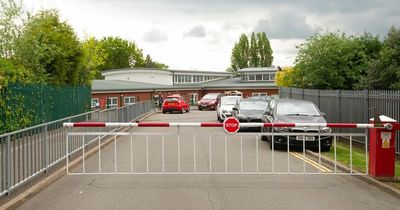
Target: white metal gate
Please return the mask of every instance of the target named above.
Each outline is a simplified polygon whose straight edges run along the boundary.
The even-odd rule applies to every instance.
[[[353,133],[297,133],[255,132],[230,134],[223,132],[210,132],[205,128],[203,133],[194,134],[181,130],[186,127],[221,127],[222,123],[88,123],[71,123],[64,126],[71,127],[109,127],[126,126],[130,130],[121,132],[93,132],[69,131],[66,140],[67,155],[79,157],[74,161],[67,160],[67,173],[72,175],[93,174],[328,174],[351,175],[366,175],[368,171],[368,139],[366,133],[357,134]],[[177,127],[168,133],[142,132],[132,127]],[[277,150],[277,144],[280,138],[290,138],[301,136],[299,145],[295,147],[289,143]],[[332,137],[331,153],[322,152],[321,143],[324,137]],[[361,150],[364,154],[362,167],[353,163],[354,149]],[[266,123],[241,123],[240,127],[271,126]],[[343,151],[337,144],[348,145],[347,160],[342,161]],[[317,144],[313,152],[306,150],[311,136]],[[81,145],[80,149],[70,151],[71,145]],[[361,128],[373,127],[373,124],[364,124]],[[331,127],[340,127],[336,124],[331,124]],[[98,138],[86,138],[93,135]],[[84,139],[93,139],[89,143]],[[306,126],[304,123],[296,126]],[[271,139],[263,142],[264,138]],[[280,127],[291,125],[285,124]],[[276,124],[272,126],[280,126]]]

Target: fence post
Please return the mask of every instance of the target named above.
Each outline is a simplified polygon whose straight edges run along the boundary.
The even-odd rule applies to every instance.
[[[364,97],[364,122],[367,122],[369,119],[369,90],[367,89],[363,91]]]
[[[300,89],[303,91],[301,91],[302,97],[301,99],[304,100],[304,88]]]
[[[337,90],[337,96],[336,94],[337,99],[336,102],[337,104],[336,103],[337,111],[337,122],[340,123],[341,121],[341,90]]]
[[[7,137],[7,148],[5,152],[6,152],[5,157],[6,159],[5,164],[6,162],[5,173],[5,182],[6,180],[5,186],[6,184],[5,189],[7,189],[7,195],[10,195],[11,191],[10,192],[11,184],[11,144],[10,146],[11,138],[9,134]]]
[[[43,148],[43,152],[44,150],[43,157],[44,155],[43,160],[43,165],[45,169],[45,173],[47,173],[48,168],[49,156],[49,144],[48,140],[47,123],[44,127],[43,134],[43,141],[44,139]]]
[[[320,106],[320,91],[318,88],[316,91],[316,103],[319,108]]]
[[[289,88],[289,98],[292,98],[292,88]]]

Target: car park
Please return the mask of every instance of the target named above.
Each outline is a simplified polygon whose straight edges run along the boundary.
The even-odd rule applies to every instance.
[[[222,93],[209,93],[202,97],[202,98],[198,103],[198,110],[200,110],[200,111],[205,109],[210,110],[216,110],[218,104],[220,99],[223,95]]]
[[[244,99],[238,100],[234,107],[232,109],[232,113],[233,117],[237,118],[239,122],[244,122],[242,123],[251,122],[262,122],[263,118],[268,106],[268,102],[265,99],[261,98],[246,98]],[[260,128],[242,128],[238,131],[257,131],[257,132],[261,131]]]
[[[184,111],[188,112],[190,111],[190,107],[183,99],[180,95],[173,95],[169,96],[165,99],[164,100],[162,104],[162,111],[163,113],[177,111],[181,113],[185,112]]]
[[[227,118],[228,117],[232,116],[232,109],[238,100],[242,99],[242,97],[240,96],[223,96],[222,98],[221,96],[219,103],[218,101],[217,110],[217,120],[221,122]]]
[[[263,119],[264,122],[273,123],[327,123],[324,115],[313,102],[293,99],[275,99],[270,102],[266,114]],[[289,145],[294,146],[303,146],[303,141],[305,146],[304,147],[317,149],[321,146],[321,151],[329,151],[332,144],[332,136],[324,135],[326,133],[330,133],[331,129],[327,127],[276,127],[272,128],[264,128],[262,132],[274,132],[274,148],[286,148],[288,139],[288,135],[279,135],[279,133],[289,133]],[[271,136],[262,136],[262,139],[267,139],[271,141],[270,147],[272,148],[272,140]],[[290,133],[304,133],[308,135],[290,135]]]

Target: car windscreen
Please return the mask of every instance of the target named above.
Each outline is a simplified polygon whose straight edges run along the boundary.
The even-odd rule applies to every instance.
[[[209,94],[205,95],[202,99],[211,100],[216,99],[218,95],[219,94]]]
[[[316,107],[313,103],[295,102],[285,103],[287,102],[283,103],[279,103],[277,104],[276,113],[279,115],[289,115],[316,116],[320,116],[320,113]]]
[[[228,98],[221,98],[221,105],[234,105],[237,101],[239,98],[237,97],[230,97]]]
[[[168,98],[164,100],[167,102],[178,102],[179,100],[179,98]]]
[[[269,104],[265,101],[241,101],[240,104],[240,110],[266,110],[268,105]]]

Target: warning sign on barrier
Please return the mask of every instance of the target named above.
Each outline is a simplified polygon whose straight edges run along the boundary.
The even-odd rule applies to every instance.
[[[382,144],[382,148],[390,148],[391,133],[389,132],[382,132],[381,134]]]

